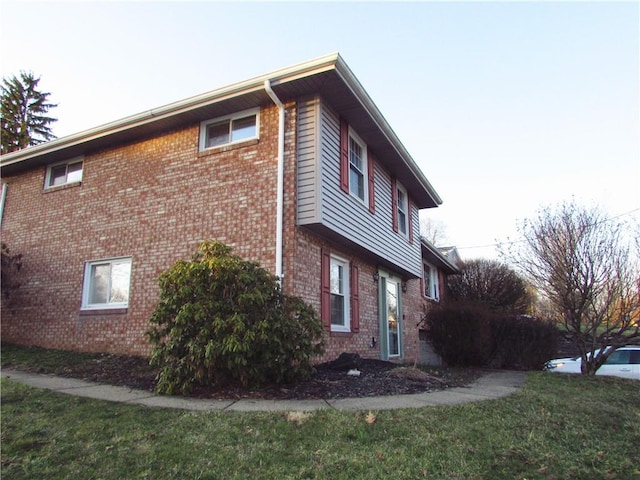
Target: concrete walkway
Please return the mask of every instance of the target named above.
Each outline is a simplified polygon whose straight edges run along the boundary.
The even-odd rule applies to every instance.
[[[200,411],[234,411],[239,412],[262,411],[310,411],[322,409],[332,409],[349,411],[372,410],[383,410],[445,405],[456,405],[469,402],[497,399],[515,393],[524,383],[526,376],[525,372],[505,371],[497,371],[488,373],[469,386],[453,388],[440,391],[404,395],[318,400],[261,400],[257,399],[221,400],[199,399],[157,395],[152,392],[108,385],[98,384],[76,379],[29,373],[11,369],[3,369],[1,373],[2,377],[33,387],[43,388],[62,393],[90,398],[138,405]]]

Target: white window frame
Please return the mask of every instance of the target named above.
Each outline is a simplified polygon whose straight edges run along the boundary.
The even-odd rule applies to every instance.
[[[411,220],[411,213],[409,210],[408,194],[405,188],[398,182],[396,184],[397,193],[396,191],[397,199],[397,209],[398,231],[407,238],[409,237],[409,223]],[[403,215],[405,219],[404,230],[402,229],[401,218]],[[401,202],[400,192],[404,198]]]
[[[200,128],[199,145],[199,151],[205,151],[222,147],[229,145],[238,144],[249,141],[259,139],[260,127],[260,108],[255,108],[212,119],[201,122]],[[248,138],[244,138],[234,141],[231,137],[227,143],[211,146],[207,146],[207,131],[209,126],[226,122],[233,124],[234,121],[240,120],[254,115],[256,120],[255,125],[256,132],[254,136]],[[232,129],[229,130],[232,134]]]
[[[436,267],[426,262],[423,262],[423,287],[424,289],[423,294],[425,297],[435,301],[439,301],[440,293],[439,278],[438,271]]]
[[[350,195],[368,207],[368,162],[367,145],[349,125],[348,165],[349,191]],[[362,167],[360,170],[355,166],[352,167],[351,158],[351,143],[352,139],[361,149],[362,153]],[[356,190],[355,192],[351,180],[351,174],[352,168],[362,174],[363,184],[363,196],[361,199]]]
[[[84,171],[84,156],[76,157],[63,161],[54,163],[47,166],[45,178],[45,189],[49,189],[58,187],[70,184],[81,183]],[[66,165],[65,181],[62,183],[56,185],[52,185],[51,183],[53,179],[52,174],[53,169],[62,165]],[[79,162],[82,166],[79,177],[81,177],[69,180],[69,176],[68,167],[70,165],[76,164]]]
[[[110,309],[127,308],[128,306],[131,289],[132,257],[119,257],[117,258],[111,258],[89,261],[85,262],[85,267],[82,296],[82,310],[97,310]],[[92,281],[93,277],[92,274],[94,267],[98,266],[109,265],[110,271],[114,265],[122,265],[129,264],[129,275],[127,289],[127,300],[123,302],[111,301],[108,298],[106,303],[91,303],[91,290],[93,285]],[[108,296],[111,296],[111,275],[110,275],[108,287]]]
[[[331,255],[330,260],[331,314],[331,331],[336,332],[351,332],[350,290],[350,264],[348,260],[337,256]],[[334,284],[334,266],[338,266],[342,268],[342,290],[341,294],[344,302],[343,307],[343,324],[333,324],[333,297],[336,293],[333,288]]]

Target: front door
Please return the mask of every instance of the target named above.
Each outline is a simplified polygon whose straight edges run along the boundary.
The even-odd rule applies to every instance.
[[[401,283],[400,279],[380,272],[379,291],[380,332],[381,346],[381,358],[384,360],[401,357],[402,351],[402,313],[401,290]]]

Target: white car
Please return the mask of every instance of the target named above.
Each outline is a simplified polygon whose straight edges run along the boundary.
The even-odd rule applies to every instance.
[[[619,347],[615,352],[611,353],[604,364],[596,371],[596,375],[615,376],[625,378],[640,380],[640,345]],[[548,361],[546,365],[546,370],[559,373],[581,373],[581,356],[576,357],[556,359]]]

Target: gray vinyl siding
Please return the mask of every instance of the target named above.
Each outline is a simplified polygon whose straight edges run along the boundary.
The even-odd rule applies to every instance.
[[[414,236],[412,245],[404,235],[394,232],[392,226],[392,198],[391,175],[378,164],[374,164],[375,214],[371,214],[367,206],[356,198],[343,192],[340,187],[340,162],[339,157],[340,137],[339,116],[319,100],[307,101],[298,104],[298,225],[320,224],[402,269],[419,277],[422,273],[418,210],[413,206],[410,213]]]
[[[311,99],[298,102],[297,110],[297,225],[306,225],[319,223],[320,219],[319,208],[320,191],[319,186],[319,173],[318,148],[319,138],[316,130],[319,123],[317,119],[320,109],[318,99]]]

